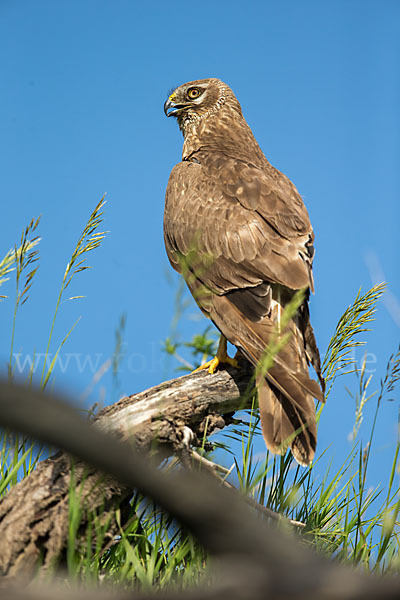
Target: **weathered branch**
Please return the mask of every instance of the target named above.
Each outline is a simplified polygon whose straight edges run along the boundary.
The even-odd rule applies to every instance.
[[[241,370],[222,370],[212,375],[202,372],[168,381],[135,395],[127,397],[101,411],[93,423],[102,430],[112,433],[125,440],[134,438],[137,448],[142,451],[151,451],[161,458],[182,449],[185,427],[190,427],[201,441],[206,427],[208,434],[217,428],[223,428],[229,419],[223,416],[250,404],[250,395],[245,393],[251,379],[251,370],[246,364]],[[11,578],[22,575],[29,578],[37,568],[40,560],[40,569],[44,573],[62,559],[68,533],[69,511],[69,494],[71,483],[71,458],[64,452],[43,461],[32,473],[12,489],[0,503],[0,574],[4,577]],[[114,521],[115,506],[120,506],[123,515],[132,491],[111,477],[104,477],[99,480],[99,473],[78,461],[74,464],[73,483],[84,502],[80,531],[83,543],[85,536],[87,519],[94,510],[100,512],[105,522],[108,518],[110,523],[105,544],[117,533],[117,525]]]
[[[246,361],[242,368],[221,370],[212,375],[204,371],[170,380],[137,394],[123,398],[118,402],[102,410],[95,420],[95,424],[105,431],[117,433],[124,439],[133,437],[139,449],[149,449],[154,447],[154,439],[158,439],[158,446],[164,446],[163,450],[168,452],[175,444],[180,445],[184,427],[187,426],[202,439],[206,428],[208,434],[225,426],[224,415],[228,415],[241,408],[251,407],[251,385],[252,369]]]
[[[153,595],[142,593],[133,597],[143,599],[153,597],[166,600],[179,599],[194,600],[277,599],[317,600],[398,599],[400,591],[399,578],[367,576],[317,555],[284,532],[270,527],[234,493],[222,486],[217,486],[214,480],[191,472],[165,473],[158,471],[127,443],[121,443],[84,422],[70,406],[59,403],[55,397],[46,398],[43,394],[22,388],[3,385],[0,389],[0,421],[6,426],[60,447],[71,454],[79,456],[88,464],[115,477],[129,489],[136,488],[159,504],[189,529],[215,558],[213,579],[204,589],[168,592]],[[65,598],[75,596],[67,591]],[[13,597],[10,591],[7,598]]]

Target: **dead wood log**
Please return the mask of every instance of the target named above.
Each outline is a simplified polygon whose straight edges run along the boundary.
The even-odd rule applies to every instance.
[[[315,553],[286,532],[271,527],[243,502],[240,496],[222,486],[217,486],[214,480],[199,473],[184,471],[169,473],[154,469],[149,460],[134,450],[131,444],[120,442],[96,428],[90,426],[69,406],[53,396],[47,397],[41,392],[0,383],[0,422],[12,430],[19,431],[52,445],[56,442],[65,451],[82,458],[86,463],[118,479],[129,489],[136,488],[151,498],[188,528],[214,557],[212,577],[203,587],[185,590],[167,590],[152,594],[148,592],[131,593],[120,590],[118,597],[125,598],[174,600],[178,598],[185,600],[261,600],[268,597],[274,600],[398,600],[400,591],[399,578],[391,576],[381,577],[366,575]],[[8,588],[2,596],[15,600],[29,598],[33,600],[46,597],[46,590],[22,592]],[[78,595],[92,597],[92,592],[68,588],[61,597],[72,600]],[[103,589],[104,598],[115,596]]]
[[[97,471],[78,460],[73,462],[73,479],[71,483],[71,456],[61,452],[40,463],[32,473],[13,488],[0,502],[0,576],[5,580],[23,577],[28,579],[39,569],[44,574],[62,561],[68,534],[70,485],[74,486],[83,502],[83,508],[79,533],[83,544],[89,515],[96,511],[101,514],[102,522],[109,522],[108,533],[103,544],[108,543],[118,531],[114,518],[115,508],[119,505],[123,516],[132,491],[109,476],[100,476]],[[225,426],[232,412],[250,405],[251,368],[246,364],[239,370],[231,369],[219,371],[212,375],[202,372],[171,380],[137,394],[123,398],[113,405],[105,408],[97,415],[93,422],[97,428],[112,433],[123,440],[134,439],[136,447],[141,451],[149,451],[161,458],[182,450],[183,430],[188,426],[194,433],[194,442],[202,439],[206,428],[208,434]]]

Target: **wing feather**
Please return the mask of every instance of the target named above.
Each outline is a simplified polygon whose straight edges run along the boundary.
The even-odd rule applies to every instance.
[[[304,235],[299,235],[297,226],[289,231],[290,219],[283,215],[281,221],[286,224],[281,233],[276,227],[276,218],[267,219],[266,215],[273,212],[270,199],[273,195],[258,197],[257,204],[255,198],[260,189],[254,185],[251,189],[253,196],[252,203],[257,209],[246,206],[237,198],[227,196],[225,188],[234,184],[224,184],[224,180],[213,176],[213,171],[198,163],[182,162],[173,168],[167,188],[164,227],[167,253],[175,269],[178,263],[177,252],[187,257],[190,251],[198,252],[199,257],[208,253],[208,266],[202,273],[202,282],[221,294],[242,287],[244,274],[250,285],[257,285],[266,280],[284,285],[292,289],[299,289],[311,285],[311,265],[304,258],[307,254],[307,245],[312,231],[307,215]],[[228,285],[224,276],[221,280],[219,264],[221,260],[225,267],[228,261],[235,267],[230,270]],[[236,174],[234,166],[223,172],[224,178],[229,178],[229,173]],[[246,179],[242,177],[236,187],[245,189]],[[256,172],[263,176],[262,170],[251,168]],[[263,202],[270,205],[270,210],[264,206]]]

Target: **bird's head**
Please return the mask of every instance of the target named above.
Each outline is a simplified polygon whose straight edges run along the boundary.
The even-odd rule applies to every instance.
[[[220,80],[215,78],[211,78],[188,82],[178,87],[170,93],[164,105],[164,111],[167,117],[173,116],[177,118],[180,128],[184,129],[187,122],[195,122],[205,117],[221,108],[225,103],[227,98],[235,100],[240,110],[240,106],[230,88]]]

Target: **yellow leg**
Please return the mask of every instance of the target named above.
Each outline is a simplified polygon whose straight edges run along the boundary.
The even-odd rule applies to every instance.
[[[227,339],[221,334],[217,354],[212,360],[208,361],[193,371],[193,373],[197,372],[204,369],[208,369],[208,372],[212,374],[218,367],[222,363],[229,364],[234,367],[238,368],[238,361],[234,358],[230,358],[227,353]]]

